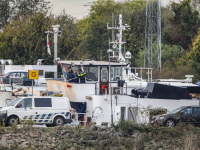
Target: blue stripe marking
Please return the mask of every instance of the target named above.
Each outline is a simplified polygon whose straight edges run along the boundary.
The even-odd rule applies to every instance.
[[[48,117],[45,119],[50,119],[50,118],[52,115],[53,114],[48,114]]]
[[[41,118],[41,119],[45,119],[44,118],[46,115],[47,114],[43,114]]]
[[[69,112],[67,112],[66,115],[67,117],[69,114]]]
[[[40,115],[35,115],[37,116],[33,119],[38,119]]]

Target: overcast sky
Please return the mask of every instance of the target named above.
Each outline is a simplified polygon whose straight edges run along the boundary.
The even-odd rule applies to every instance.
[[[56,15],[60,13],[62,9],[63,10],[65,8],[67,14],[69,14],[77,18],[78,19],[80,19],[87,15],[89,11],[89,7],[83,5],[90,3],[88,2],[92,2],[94,0],[47,0],[50,1],[53,6],[52,8],[52,12]],[[173,0],[161,0],[161,5],[165,5],[169,3],[171,1],[175,1]],[[119,0],[114,0],[117,1],[121,1]],[[174,0],[177,1],[179,0]]]

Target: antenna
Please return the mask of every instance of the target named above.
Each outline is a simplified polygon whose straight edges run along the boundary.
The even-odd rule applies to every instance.
[[[144,64],[144,68],[145,66],[154,68],[158,70],[161,70],[161,1],[159,0],[156,1],[152,0],[147,0],[146,7],[146,26],[145,45]]]
[[[115,57],[119,59],[119,61],[125,61],[125,59],[122,54],[122,49],[123,51],[122,44],[126,43],[127,42],[122,42],[122,31],[125,30],[127,30],[125,29],[130,27],[126,24],[124,25],[123,26],[122,19],[122,14],[120,14],[119,17],[119,25],[116,27],[111,26],[110,28],[108,22],[107,25],[107,29],[112,29],[110,30],[116,29],[120,32],[117,34],[118,40],[117,40],[110,42],[109,43],[113,44],[112,48],[118,50],[118,55],[117,57],[114,53],[111,57]]]

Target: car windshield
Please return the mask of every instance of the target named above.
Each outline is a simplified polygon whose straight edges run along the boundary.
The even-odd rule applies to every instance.
[[[16,98],[16,99],[10,102],[7,106],[14,106],[17,102],[21,100],[21,98]]]
[[[4,75],[1,77],[6,77],[11,73],[9,72]]]
[[[167,113],[170,114],[174,114],[178,112],[184,108],[186,107],[179,107],[181,108],[177,108]]]

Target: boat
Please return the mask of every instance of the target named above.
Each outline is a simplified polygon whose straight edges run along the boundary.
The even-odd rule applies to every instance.
[[[72,108],[76,110],[77,113],[86,113],[87,115],[88,121],[93,122],[100,126],[103,123],[111,124],[120,121],[121,119],[128,120],[133,120],[138,123],[148,123],[150,115],[149,112],[150,109],[161,108],[167,109],[169,111],[182,106],[195,105],[199,105],[199,101],[197,98],[193,99],[190,94],[191,93],[200,91],[198,86],[192,84],[189,89],[188,86],[177,86],[169,85],[170,81],[164,84],[154,83],[148,83],[152,81],[152,68],[141,68],[140,71],[146,70],[148,73],[148,79],[144,80],[142,77],[138,77],[138,72],[131,72],[130,62],[128,60],[131,56],[130,52],[126,52],[124,57],[122,54],[121,50],[115,51],[109,49],[107,52],[109,53],[109,61],[81,60],[60,60],[56,62],[61,66],[63,73],[63,79],[46,79],[48,91],[60,91],[64,96],[69,98]],[[85,73],[84,82],[81,82],[81,77],[78,78],[78,82],[73,82],[73,80],[66,80],[67,73],[70,66],[73,70],[77,70],[81,69]],[[129,26],[122,24],[122,15],[119,15],[119,26],[114,28],[120,31],[118,40],[113,43],[121,49],[122,41],[122,29]],[[167,92],[171,92],[173,93],[171,97],[164,97],[171,94]],[[182,82],[178,80],[178,84]],[[140,68],[135,68],[136,70]],[[110,54],[111,51],[112,57]]]

